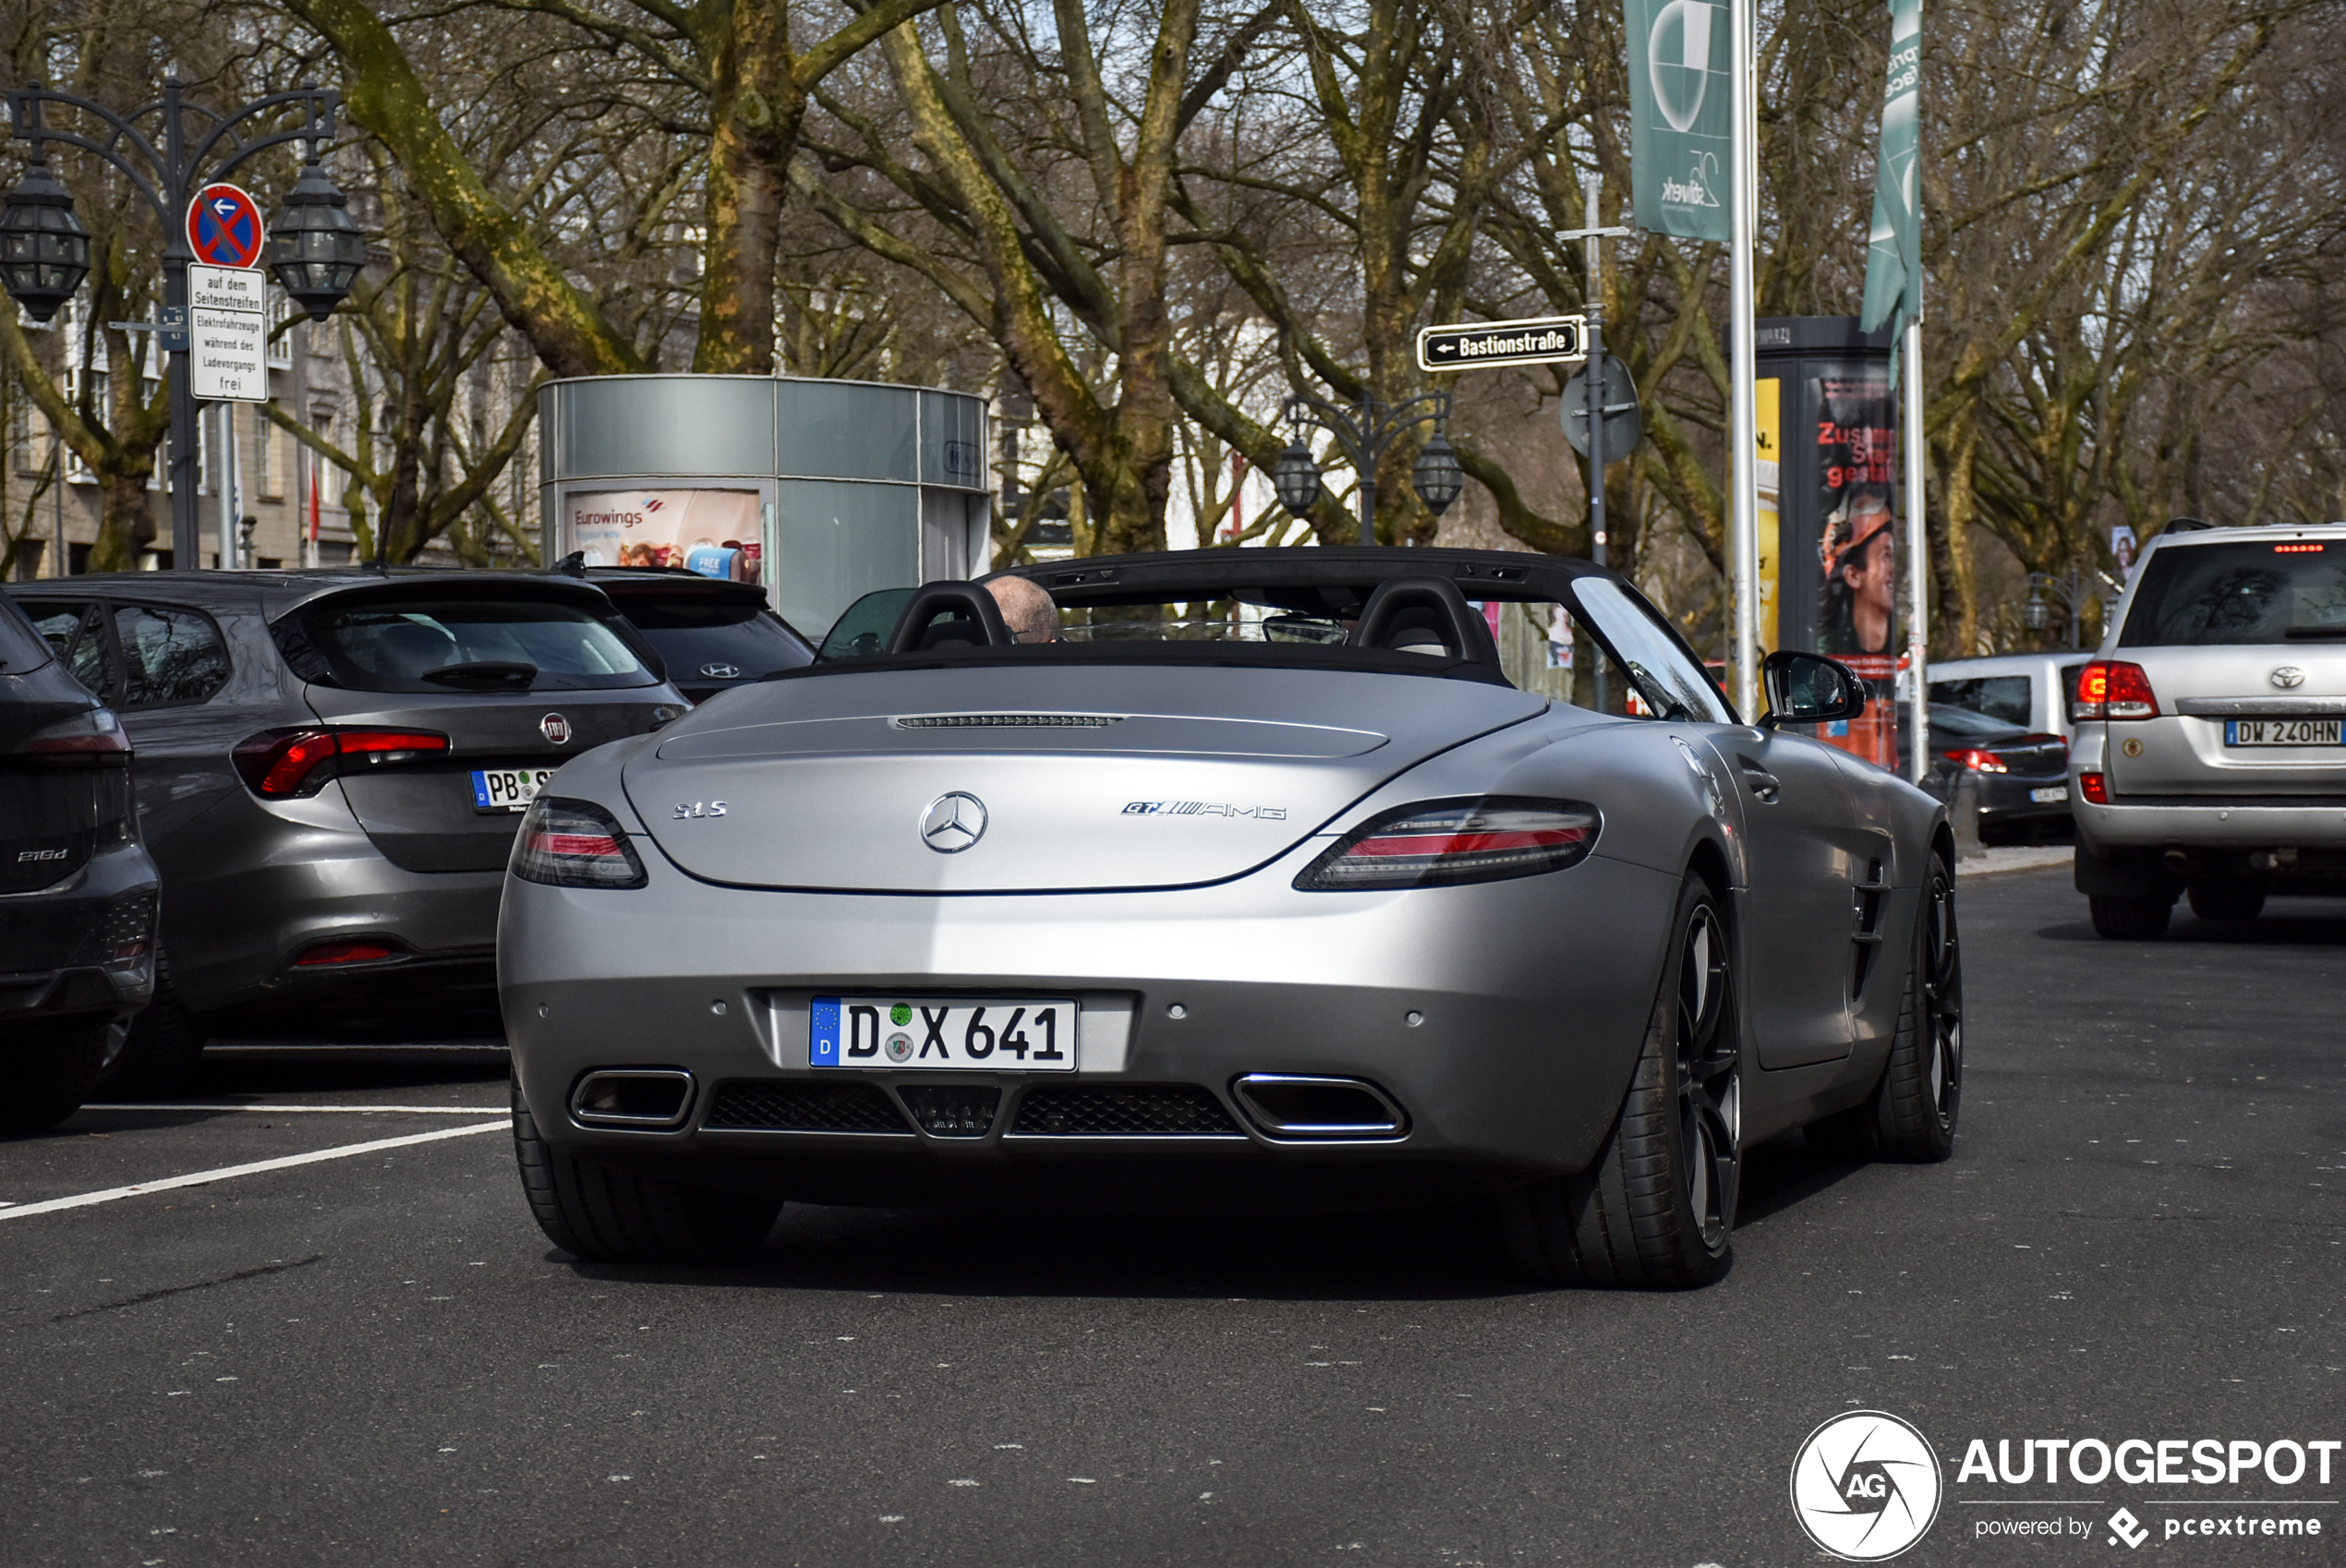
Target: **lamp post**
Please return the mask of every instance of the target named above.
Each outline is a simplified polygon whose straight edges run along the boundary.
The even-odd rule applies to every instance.
[[[2081,619],[2085,605],[2101,600],[2103,585],[2096,576],[2074,572],[2060,577],[2045,573],[2028,573],[2029,597],[2023,609],[2024,624],[2032,632],[2042,632],[2050,625],[2052,607],[2046,596],[2058,600],[2068,615],[2068,645],[2073,649],[2081,647]]]
[[[12,136],[32,145],[25,178],[0,201],[0,283],[33,320],[46,321],[71,297],[89,271],[91,236],[72,211],[72,199],[47,165],[48,143],[76,147],[118,169],[153,211],[163,233],[164,309],[158,329],[168,361],[173,566],[190,570],[200,565],[197,411],[187,347],[188,267],[196,259],[187,235],[187,208],[194,195],[269,148],[297,139],[307,142],[305,166],[271,230],[270,264],[287,293],[315,321],[332,314],[366,262],[366,241],[320,163],[320,146],[334,138],[339,92],[312,85],[260,98],[224,114],[184,101],[176,77],[166,78],[163,97],[126,115],[36,82],[8,94]],[[91,116],[110,133],[102,140],[43,125],[42,105],[54,105]],[[247,138],[237,127],[295,105],[303,110],[299,125]],[[154,117],[160,146],[138,127]]]
[[[1273,468],[1274,487],[1283,506],[1300,518],[1309,512],[1322,495],[1321,475],[1303,439],[1303,426],[1311,423],[1330,433],[1360,477],[1360,544],[1375,544],[1375,473],[1384,456],[1403,434],[1424,423],[1434,425],[1434,433],[1421,449],[1412,472],[1413,488],[1421,500],[1438,518],[1463,490],[1464,474],[1455,451],[1442,431],[1452,407],[1449,392],[1433,391],[1390,406],[1364,394],[1351,411],[1302,393],[1287,398],[1281,415],[1290,423],[1293,438]]]

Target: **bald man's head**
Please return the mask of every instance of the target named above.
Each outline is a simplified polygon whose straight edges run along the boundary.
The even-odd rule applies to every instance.
[[[985,585],[996,600],[1005,621],[1017,642],[1048,642],[1058,640],[1059,630],[1057,608],[1048,594],[1026,577],[1006,576],[990,579]]]

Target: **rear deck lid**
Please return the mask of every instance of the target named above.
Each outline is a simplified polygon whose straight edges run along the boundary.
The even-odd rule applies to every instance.
[[[1506,687],[1357,672],[1126,667],[862,672],[774,682],[695,716],[626,767],[627,795],[662,850],[694,876],[744,886],[896,892],[1069,891],[1202,885],[1235,876],[1282,853],[1369,790],[1434,753],[1541,713],[1545,701]]]
[[[339,764],[340,786],[369,838],[395,865],[417,872],[488,871],[504,866],[527,787],[585,749],[653,730],[681,711],[682,700],[640,657],[635,636],[595,589],[518,577],[436,583],[406,579],[353,588],[306,603],[272,627],[316,716],[331,727],[445,736],[446,749],[348,755]]]

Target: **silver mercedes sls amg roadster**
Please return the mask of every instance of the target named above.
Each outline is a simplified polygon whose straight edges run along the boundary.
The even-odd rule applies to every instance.
[[[609,743],[569,763],[537,795],[516,842],[502,912],[499,980],[515,1068],[514,1131],[527,1200],[556,1246],[585,1260],[696,1260],[759,1246],[783,1202],[1319,1205],[1488,1197],[1521,1264],[1547,1280],[1664,1288],[1706,1284],[1727,1270],[1744,1149],[1796,1126],[1855,1156],[1935,1161],[1952,1150],[1962,1076],[1960,961],[1944,808],[1902,780],[1798,730],[1857,718],[1863,688],[1833,661],[1785,652],[1768,660],[1769,715],[1744,724],[1671,625],[1620,577],[1578,560],[1438,549],[1249,549],[1088,559],[868,596],[833,626],[816,663],[722,695],[656,734]]]

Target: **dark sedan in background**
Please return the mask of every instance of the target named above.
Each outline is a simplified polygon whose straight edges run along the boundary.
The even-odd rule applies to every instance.
[[[151,989],[158,876],[139,840],[130,782],[130,743],[120,722],[54,653],[24,614],[0,597],[0,1054],[9,1079],[0,1096],[0,1132],[37,1131],[78,1109],[124,1041],[127,1021],[148,1002]]]
[[[1983,838],[2001,841],[2041,838],[2066,839],[2072,828],[2067,774],[2068,747],[2061,735],[2033,731],[1966,707],[1934,701],[1929,706],[1929,767],[1921,786],[1940,800],[1952,802],[1958,783],[1967,775],[1976,782],[1979,829]],[[1907,709],[1902,704],[1898,718],[1902,772],[1906,765]]]
[[[725,691],[755,683],[776,671],[803,667],[814,661],[815,646],[769,608],[765,590],[755,585],[716,579],[681,568],[585,568],[585,579],[602,590],[659,655],[672,683],[695,706]]]
[[[329,571],[94,575],[10,587],[56,656],[116,710],[134,747],[137,803],[164,890],[154,1003],[134,1026],[116,1077],[125,1087],[163,1088],[187,1076],[207,1036],[405,1041],[497,1034],[493,940],[500,888],[519,814],[551,770],[580,751],[660,727],[686,707],[642,637],[589,583],[508,573]]]

